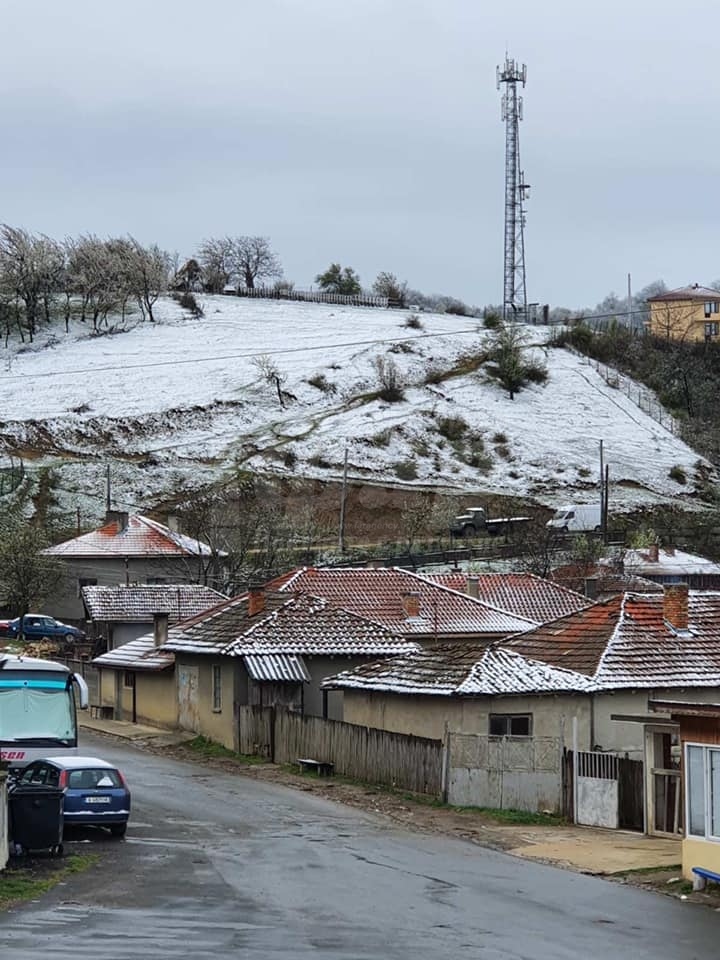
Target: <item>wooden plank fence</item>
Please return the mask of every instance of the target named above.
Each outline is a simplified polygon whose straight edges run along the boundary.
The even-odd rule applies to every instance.
[[[406,735],[318,717],[306,716],[279,708],[250,706],[242,706],[239,715],[239,748],[242,753],[254,753],[267,757],[277,763],[293,763],[299,758],[310,758],[333,763],[336,773],[364,781],[440,797],[442,792],[443,741]]]
[[[225,295],[259,299],[274,299],[301,302],[315,302],[332,304],[384,308],[391,306],[400,307],[398,302],[391,303],[387,297],[368,294],[347,295],[320,291],[312,291],[289,289],[276,289],[272,287],[262,287],[248,288],[242,287],[237,289],[224,291]]]

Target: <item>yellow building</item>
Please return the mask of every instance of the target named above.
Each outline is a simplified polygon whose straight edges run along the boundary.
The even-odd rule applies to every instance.
[[[649,332],[656,336],[681,341],[720,341],[720,291],[695,284],[673,290],[648,298],[650,310],[649,325]]]

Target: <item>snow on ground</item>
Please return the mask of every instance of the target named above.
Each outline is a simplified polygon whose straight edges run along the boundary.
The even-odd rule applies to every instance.
[[[332,479],[340,476],[346,446],[350,475],[376,482],[405,482],[531,497],[552,505],[575,499],[594,500],[601,438],[618,506],[689,494],[692,484],[681,486],[668,477],[672,466],[683,467],[691,481],[698,456],[601,378],[581,357],[543,345],[548,331],[540,326],[527,329],[528,349],[543,357],[549,370],[548,383],[525,388],[513,398],[479,373],[425,384],[429,369],[451,367],[460,355],[478,348],[488,335],[475,320],[447,315],[421,314],[422,329],[408,329],[406,311],[201,296],[205,317],[194,319],[169,298],[156,304],[156,322],[101,336],[89,336],[86,326],[76,322],[67,337],[60,334],[5,353],[0,389],[3,418],[0,435],[7,448],[59,468],[58,496],[94,515],[102,515],[105,463],[112,461],[114,500],[135,509],[147,509],[179,487],[191,489],[212,481],[237,462],[251,469]],[[379,389],[375,358],[392,358],[406,383],[404,402],[388,403],[368,395]],[[464,438],[452,442],[438,430],[443,418],[461,418],[469,425]],[[260,367],[274,364],[281,379],[283,405]],[[307,382],[320,375],[328,382],[326,391]]]

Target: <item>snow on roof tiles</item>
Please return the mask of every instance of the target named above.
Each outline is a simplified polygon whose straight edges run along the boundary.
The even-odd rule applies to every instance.
[[[174,654],[162,648],[158,649],[155,645],[153,636],[149,635],[136,639],[107,652],[93,659],[92,663],[98,667],[147,671],[159,671],[173,666],[175,661]]]
[[[591,601],[576,592],[558,584],[529,573],[493,573],[474,576],[462,572],[422,574],[425,579],[462,593],[468,593],[468,581],[472,576],[477,582],[479,600],[513,615],[519,615],[540,624],[551,621],[571,612],[587,607]]]
[[[170,622],[177,622],[194,617],[225,599],[224,595],[208,587],[198,584],[154,584],[149,585],[115,586],[86,586],[81,589],[82,598],[90,619],[97,621],[136,622],[151,622],[155,613],[163,612],[169,615]]]
[[[130,515],[124,528],[120,520],[113,520],[96,530],[43,550],[44,554],[60,558],[104,557],[213,556],[213,549],[203,542],[178,533],[166,526],[141,515]]]
[[[495,644],[485,647],[455,643],[442,644],[424,649],[416,654],[363,665],[325,680],[322,685],[326,688],[353,689],[403,694],[448,696],[467,695],[519,694],[586,691],[592,686],[589,679],[571,671],[554,668],[546,664],[532,661]]]
[[[681,576],[704,575],[720,576],[720,565],[704,557],[692,554],[673,548],[659,548],[655,560],[654,553],[649,549],[629,549],[624,553],[623,564],[626,573],[650,576]]]
[[[535,620],[499,609],[490,604],[451,589],[420,575],[398,568],[353,568],[335,569],[301,568],[276,579],[267,586],[286,592],[297,590],[325,598],[334,605],[382,624],[390,629],[408,636],[448,639],[459,636],[467,637],[500,636],[531,629],[537,624]],[[408,617],[403,608],[403,594],[418,594],[420,616]]]
[[[670,302],[686,300],[709,301],[720,301],[720,290],[702,286],[696,284],[686,286],[674,289],[648,298],[646,302]]]

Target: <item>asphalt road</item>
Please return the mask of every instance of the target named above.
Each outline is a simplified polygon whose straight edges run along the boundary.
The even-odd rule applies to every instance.
[[[665,960],[698,960],[717,955],[720,917],[708,908],[522,860],[451,839],[401,831],[381,819],[294,790],[157,757],[111,741],[85,735],[84,751],[116,761],[125,770],[133,792],[134,812],[125,842],[78,831],[67,845],[68,851],[96,849],[104,855],[100,865],[73,877],[40,900],[0,916],[0,956],[33,960],[93,958],[97,960],[236,958],[263,960],[318,957],[342,960],[441,960],[460,957],[487,960]]]

